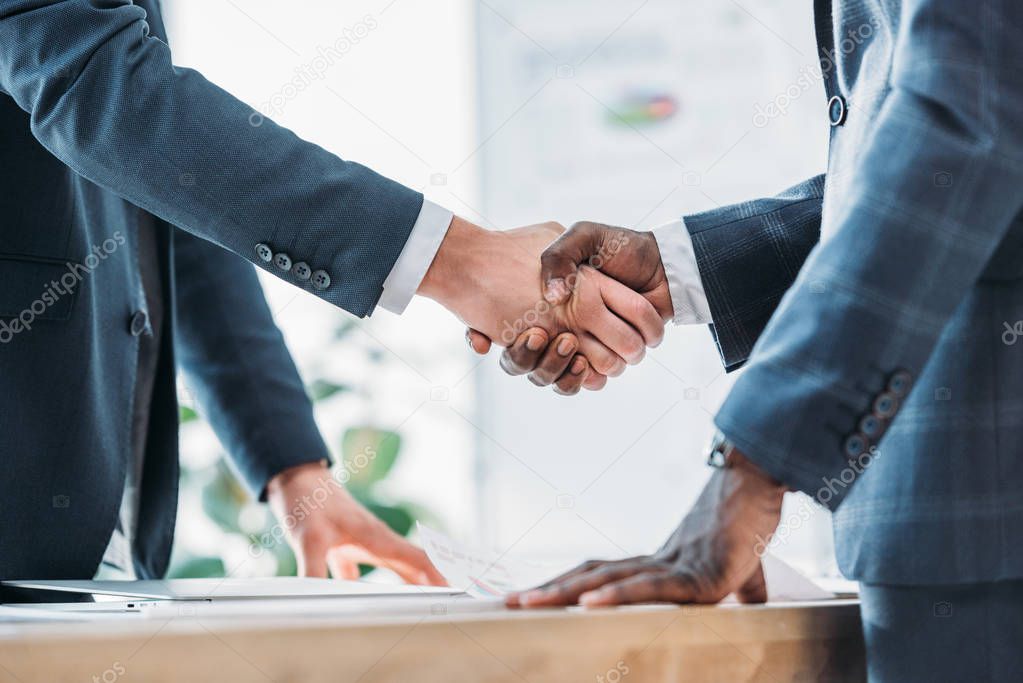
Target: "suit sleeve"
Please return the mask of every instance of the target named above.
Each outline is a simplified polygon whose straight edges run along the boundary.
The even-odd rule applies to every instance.
[[[202,410],[253,493],[261,496],[268,481],[279,472],[297,465],[329,459],[328,451],[314,420],[312,406],[288,349],[267,305],[256,272],[250,264],[225,250],[179,230],[174,230],[176,296],[174,314],[177,361]]]
[[[983,0],[970,4],[948,0],[908,0],[903,3],[888,96],[874,121],[854,124],[871,126],[863,147],[850,162],[847,190],[826,207],[822,243],[812,254],[764,332],[747,367],[717,415],[717,426],[750,458],[775,477],[807,493],[833,509],[840,504],[874,454],[875,439],[855,439],[856,414],[882,415],[884,426],[896,419],[900,396],[923,369],[949,319],[977,281],[1023,205],[1023,128],[1018,123],[1023,100],[1023,4],[1006,0]]]
[[[821,209],[825,178],[820,174],[773,197],[755,200],[687,216],[683,220],[689,233],[711,315],[710,329],[727,371],[736,370],[745,363],[770,318],[819,239],[821,220]]]
[[[194,71],[173,66],[168,45],[150,35],[145,12],[127,0],[0,0],[0,87],[31,115],[31,129],[42,145],[80,175],[173,224],[240,255],[320,297],[355,314],[369,315],[380,296],[382,285],[402,249],[423,205],[422,195],[389,180],[356,163],[347,162],[277,126]],[[329,275],[331,284],[321,291],[258,259],[255,245],[264,244]]]

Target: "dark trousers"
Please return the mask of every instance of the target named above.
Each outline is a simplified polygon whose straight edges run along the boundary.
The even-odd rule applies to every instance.
[[[871,683],[908,683],[916,681],[970,683],[1018,683],[1023,680],[1023,581],[1015,580],[991,583],[910,587],[862,584],[860,594],[864,634],[867,650],[869,679]]]

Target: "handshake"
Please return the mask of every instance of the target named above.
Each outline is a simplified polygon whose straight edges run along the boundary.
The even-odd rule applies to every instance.
[[[572,395],[584,387],[596,391],[605,385],[608,377],[619,376],[627,365],[642,361],[647,347],[655,347],[662,341],[665,323],[673,317],[672,299],[654,235],[595,223],[578,223],[568,230],[556,223],[546,223],[503,232],[489,231],[456,217],[420,286],[419,293],[442,304],[467,324],[469,345],[478,353],[487,354],[493,343],[506,348],[500,365],[511,375],[527,374],[533,383],[542,386],[554,385],[556,393]]]

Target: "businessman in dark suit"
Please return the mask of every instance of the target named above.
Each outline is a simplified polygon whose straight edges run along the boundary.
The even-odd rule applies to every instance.
[[[625,240],[627,246],[601,262],[603,271],[647,294],[663,313],[679,321],[710,323],[726,369],[745,368],[714,420],[720,431],[710,461],[718,468],[697,503],[664,547],[651,556],[588,564],[538,590],[512,599],[515,604],[546,606],[579,602],[592,606],[651,601],[716,602],[732,592],[748,603],[767,599],[760,559],[779,523],[783,492],[801,490],[834,512],[836,550],[841,571],[859,583],[871,681],[1023,681],[1023,504],[1023,415],[1020,386],[1023,360],[1017,344],[1023,309],[1023,4],[1006,0],[897,0],[882,2],[816,0],[815,13],[831,136],[828,171],[777,196],[694,214],[650,234],[581,223],[544,253],[544,283],[552,302],[571,294],[564,284],[579,264]],[[563,363],[513,344],[504,365],[542,384],[559,378]]]
[[[92,578],[103,563],[129,577],[160,578],[167,567],[174,526],[178,478],[175,373],[183,369],[202,407],[251,490],[271,503],[306,575],[357,577],[355,557],[391,568],[410,582],[440,582],[425,556],[358,505],[329,474],[327,452],[296,369],[265,303],[251,263],[360,317],[379,305],[399,313],[416,293],[433,298],[494,339],[510,338],[536,320],[550,335],[571,331],[572,344],[563,351],[575,363],[563,386],[597,386],[661,338],[661,319],[643,298],[603,274],[591,273],[574,303],[553,307],[540,296],[538,255],[563,229],[551,223],[499,234],[483,230],[424,200],[422,195],[299,139],[190,70],[173,67],[157,1],[3,0],[0,4],[0,412],[0,578]]]

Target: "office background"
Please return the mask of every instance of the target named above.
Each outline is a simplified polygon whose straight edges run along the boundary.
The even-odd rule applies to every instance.
[[[674,0],[485,0],[367,0],[276,3],[263,0],[164,0],[176,63],[193,68],[302,136],[348,159],[360,161],[487,227],[504,229],[541,220],[594,220],[650,228],[703,208],[769,194],[823,170],[827,126],[808,3]],[[537,558],[611,557],[652,551],[666,538],[706,481],[703,457],[713,413],[729,388],[706,328],[673,328],[664,344],[602,392],[566,399],[500,373],[495,353],[482,361],[467,351],[458,322],[432,302],[416,300],[402,318],[383,312],[362,322],[267,276],[263,281],[272,308],[307,381],[322,395],[316,417],[331,447],[373,436],[366,426],[402,435],[395,467],[373,489],[373,502],[423,516],[458,537],[505,552]],[[264,508],[242,498],[217,465],[222,449],[199,419],[183,425],[184,476],[175,571],[228,571],[251,575],[290,571],[279,555],[252,552],[249,538],[269,524]],[[794,496],[782,518],[788,536],[776,552],[814,574],[834,572],[828,513]]]

